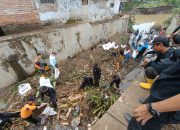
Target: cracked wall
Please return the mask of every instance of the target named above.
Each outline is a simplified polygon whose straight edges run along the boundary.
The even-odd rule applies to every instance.
[[[8,62],[9,56],[16,55],[18,59],[18,66],[20,66],[24,69],[22,71],[26,72],[29,75],[33,74],[35,71],[33,63],[37,53],[39,52],[44,54],[46,59],[45,60],[48,64],[48,58],[49,54],[53,51],[57,53],[57,60],[59,61],[78,54],[84,50],[86,50],[93,46],[101,40],[106,39],[107,35],[105,35],[103,27],[104,25],[98,24],[92,25],[88,23],[80,24],[68,28],[64,28],[44,30],[43,32],[38,32],[26,34],[22,36],[18,36],[8,37],[0,39],[0,74],[1,72],[0,79],[0,88],[2,88],[13,84],[14,83],[18,82],[19,78],[17,72],[15,72],[13,66]],[[115,34],[124,32],[127,30],[128,18],[129,17],[125,16],[120,19],[114,20],[115,21],[110,21],[105,24],[107,28],[108,38]]]

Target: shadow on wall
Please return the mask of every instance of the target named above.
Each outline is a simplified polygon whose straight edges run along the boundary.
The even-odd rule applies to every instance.
[[[5,34],[1,27],[0,28],[0,36],[5,36]]]
[[[9,56],[7,62],[8,60],[8,62],[11,66],[17,75],[19,80],[19,81],[26,80],[24,79],[28,78],[28,74],[26,73],[22,67],[18,62],[19,58],[18,59],[18,55],[14,54],[16,55],[11,55]]]

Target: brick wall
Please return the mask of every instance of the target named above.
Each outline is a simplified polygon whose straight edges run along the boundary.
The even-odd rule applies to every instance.
[[[38,23],[39,21],[39,16],[37,11],[34,6],[33,1],[34,0],[0,0],[0,26],[2,26],[12,24],[21,24],[34,23]]]

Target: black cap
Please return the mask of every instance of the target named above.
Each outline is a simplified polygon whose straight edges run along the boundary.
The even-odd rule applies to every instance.
[[[157,36],[157,38],[156,36],[152,42],[153,44],[156,43],[161,43],[165,46],[168,47],[169,46],[169,42],[170,42],[168,38],[165,36]]]

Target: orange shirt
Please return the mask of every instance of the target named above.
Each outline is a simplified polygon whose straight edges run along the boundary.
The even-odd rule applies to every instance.
[[[37,109],[36,108],[36,106],[33,102],[32,105],[27,104],[23,107],[21,109],[21,118],[25,118],[23,119],[30,117],[32,114],[33,110]]]

